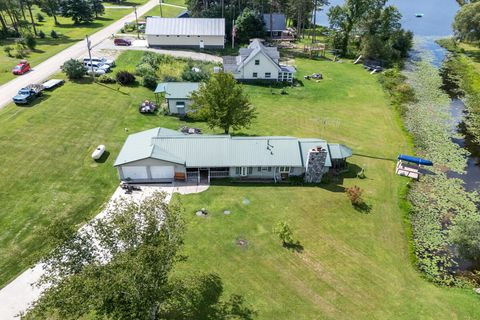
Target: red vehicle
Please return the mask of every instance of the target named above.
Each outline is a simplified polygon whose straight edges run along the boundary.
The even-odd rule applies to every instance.
[[[15,75],[22,75],[27,72],[31,69],[30,65],[27,60],[22,60],[12,69],[12,73]]]
[[[127,39],[117,38],[115,39],[114,40],[114,44],[119,46],[123,45],[125,46],[129,46],[133,43],[131,41]]]

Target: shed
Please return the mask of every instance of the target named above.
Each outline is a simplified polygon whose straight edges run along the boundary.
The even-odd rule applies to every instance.
[[[167,47],[204,48],[224,48],[225,40],[225,19],[221,18],[174,18],[148,17],[145,34],[149,47]]]
[[[199,90],[200,83],[188,82],[169,82],[158,84],[155,93],[158,104],[160,99],[159,95],[163,95],[166,100],[170,114],[185,115],[188,111],[188,107],[191,103],[190,95],[195,91]]]

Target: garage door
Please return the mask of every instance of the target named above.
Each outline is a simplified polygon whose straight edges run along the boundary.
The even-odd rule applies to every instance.
[[[140,179],[148,179],[147,168],[144,166],[126,166],[122,167],[123,174],[125,179],[129,178],[133,180]]]
[[[174,177],[174,166],[151,166],[150,169],[152,179],[173,179]]]

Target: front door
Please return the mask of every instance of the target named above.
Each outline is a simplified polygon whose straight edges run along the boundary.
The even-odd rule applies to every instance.
[[[242,167],[241,170],[241,176],[245,177],[246,176],[248,175],[248,171],[247,169],[249,168],[245,167]]]

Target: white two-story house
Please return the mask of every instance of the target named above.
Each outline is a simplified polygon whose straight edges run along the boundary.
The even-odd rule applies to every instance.
[[[261,39],[253,39],[249,46],[246,48],[241,48],[238,56],[223,56],[223,67],[224,71],[233,74],[236,80],[243,81],[268,80],[272,81],[291,82],[293,81],[296,70],[293,66],[287,66],[279,63],[280,55],[278,49],[275,47],[268,47],[263,44]]]

